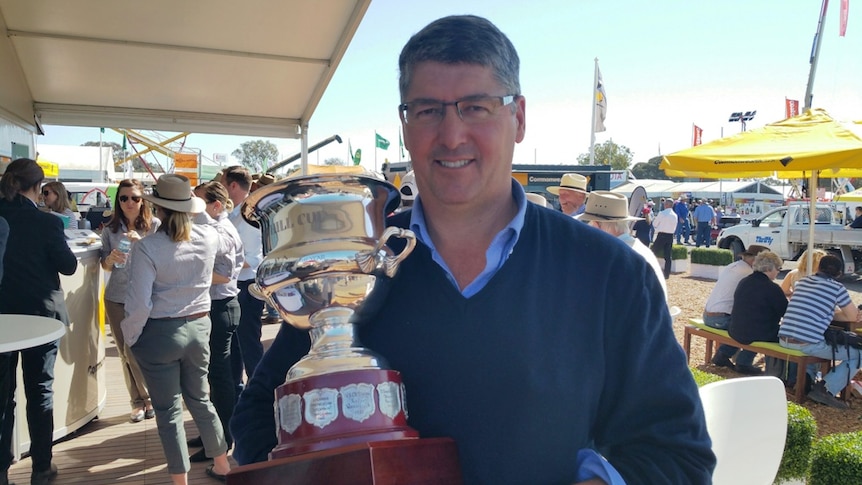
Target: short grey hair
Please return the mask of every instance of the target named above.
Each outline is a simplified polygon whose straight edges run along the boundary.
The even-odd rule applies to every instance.
[[[458,15],[441,18],[429,24],[410,38],[403,48],[399,57],[399,86],[402,103],[411,83],[414,69],[418,64],[429,61],[447,64],[472,64],[491,68],[496,79],[505,90],[507,94],[520,95],[519,71],[520,63],[518,55],[513,44],[495,25],[485,18],[471,15]]]
[[[781,270],[783,265],[783,261],[779,256],[772,252],[767,250],[768,251],[763,251],[757,254],[752,264],[752,269],[755,271],[764,273],[775,270]]]
[[[618,221],[596,221],[600,229],[612,235],[617,236],[628,233],[629,231],[629,221],[620,220]]]

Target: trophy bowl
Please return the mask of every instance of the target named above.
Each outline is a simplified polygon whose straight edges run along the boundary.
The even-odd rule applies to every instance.
[[[399,191],[388,182],[369,175],[326,174],[289,178],[266,186],[252,193],[240,209],[243,217],[261,230],[265,257],[258,269],[255,283],[250,286],[250,292],[274,306],[287,323],[310,332],[311,351],[288,370],[285,383],[275,390],[279,444],[269,456],[275,458],[362,442],[418,437],[418,433],[407,426],[404,388],[399,373],[389,368],[384,358],[363,347],[356,337],[356,323],[370,323],[385,298],[389,284],[399,265],[415,247],[415,235],[409,230],[386,226],[385,219],[399,204]],[[404,248],[396,255],[386,244],[390,238],[404,239]]]

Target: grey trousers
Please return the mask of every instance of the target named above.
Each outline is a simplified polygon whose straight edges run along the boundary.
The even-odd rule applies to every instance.
[[[131,349],[144,375],[156,415],[156,422],[169,473],[180,474],[188,472],[190,465],[183,422],[182,397],[199,431],[207,457],[213,457],[225,453],[227,448],[221,423],[209,398],[209,386],[207,378],[209,359],[209,338],[211,323],[208,316],[196,319],[181,318],[148,320],[139,339]]]
[[[124,304],[105,300],[105,315],[115,342],[121,365],[125,382],[130,398],[131,409],[140,409],[150,404],[150,399],[143,375],[135,357],[125,344],[120,324],[124,316]]]

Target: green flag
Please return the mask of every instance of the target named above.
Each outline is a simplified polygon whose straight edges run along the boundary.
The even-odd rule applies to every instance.
[[[353,158],[353,164],[356,165],[360,165],[361,159],[361,148],[358,148],[355,152],[352,158]]]
[[[376,142],[376,147],[382,149],[387,150],[390,144],[390,142],[377,133],[375,133]]]

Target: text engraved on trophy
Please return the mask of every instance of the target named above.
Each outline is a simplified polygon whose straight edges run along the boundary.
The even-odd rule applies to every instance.
[[[340,390],[342,402],[342,411],[345,417],[358,422],[363,422],[375,413],[374,388],[373,384],[363,383],[355,383],[342,387]]]
[[[338,407],[338,390],[330,388],[313,389],[303,394],[303,399],[305,403],[305,421],[322,429],[334,421],[339,416]]]
[[[297,394],[291,394],[281,397],[278,403],[279,409],[280,424],[283,430],[291,434],[302,424],[301,401],[301,397]]]
[[[277,233],[298,228],[301,226],[308,226],[313,231],[320,233],[339,233],[353,228],[348,214],[341,210],[322,210],[305,211],[294,214],[288,213],[287,216],[278,216],[272,220],[271,227],[273,232]]]
[[[384,382],[377,385],[377,389],[380,409],[383,414],[393,420],[402,409],[400,393],[398,384],[391,382]]]

